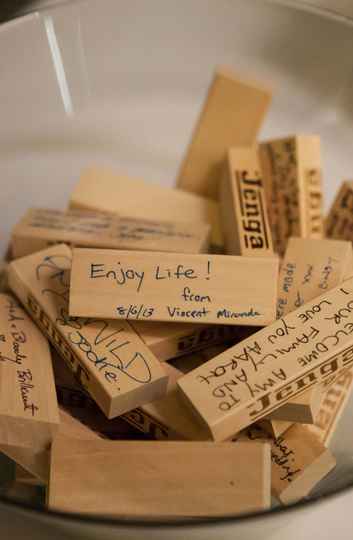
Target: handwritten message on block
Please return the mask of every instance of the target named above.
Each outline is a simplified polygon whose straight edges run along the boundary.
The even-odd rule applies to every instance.
[[[84,171],[70,198],[70,208],[108,213],[124,218],[151,221],[155,221],[156,213],[158,208],[158,217],[160,221],[188,223],[191,219],[196,222],[205,223],[211,225],[211,244],[217,252],[223,249],[223,237],[221,229],[218,202],[195,194],[138,179],[116,174],[106,169],[92,167]]]
[[[353,278],[340,286],[324,294],[238,344],[182,378],[177,383],[184,397],[210,431],[214,440],[226,440],[248,425],[266,416],[289,400],[301,394],[316,384],[353,364]]]
[[[98,317],[119,318],[137,320],[187,322],[239,325],[261,326],[272,322],[276,316],[274,307],[277,295],[277,276],[278,262],[277,258],[252,258],[215,255],[184,255],[103,250],[74,249],[70,293],[70,315],[75,316],[84,314],[89,317]]]
[[[290,238],[284,258],[282,262],[279,278],[277,316],[279,318],[296,309],[302,305],[343,282],[353,268],[352,251],[351,243],[343,241]],[[321,387],[316,387],[296,399],[288,401],[284,406],[274,412],[272,417],[281,420],[289,420],[294,422],[313,423],[318,412],[322,397],[322,391]]]
[[[336,460],[330,451],[311,433],[307,427],[296,424],[289,429],[280,437],[270,440],[271,446],[271,483],[272,493],[284,504],[293,503],[308,495],[312,490],[336,465]],[[253,441],[262,440],[268,440],[265,434],[255,426],[251,426],[240,439],[248,439]]]
[[[279,318],[298,308],[307,302],[342,283],[352,270],[353,262],[352,246],[350,242],[325,239],[321,240],[290,238],[288,244],[279,275],[278,299],[277,308],[277,317]]]
[[[30,209],[13,230],[11,246],[13,258],[18,258],[44,249],[54,244],[63,243],[75,246],[98,248],[176,252],[187,253],[202,253],[207,251],[209,242],[210,226],[204,223],[192,222],[188,223],[176,222],[150,221],[123,217],[119,218],[110,215],[86,213],[75,211],[67,212],[45,209]]]
[[[257,83],[243,80],[229,70],[225,69],[218,69],[214,76],[189,146],[182,164],[176,185],[181,189],[218,199],[219,173],[228,148],[235,146],[250,145],[254,143],[263,120],[271,101],[271,92]]]
[[[268,508],[270,504],[271,467],[270,462],[270,445],[266,442],[244,442],[215,444],[210,442],[103,441],[80,441],[64,437],[57,437],[53,443],[50,472],[49,507],[63,511],[130,516],[217,516]]]
[[[195,221],[179,222],[145,220],[121,217],[118,224],[119,249],[126,250],[156,251],[180,253],[207,253],[209,249],[211,226],[208,224]]]
[[[320,149],[320,139],[316,136],[299,136],[269,141],[260,145],[260,161],[262,169],[273,241],[275,251],[281,255],[285,252],[287,241],[291,236],[306,238],[321,238],[323,234],[321,166]]]
[[[328,237],[337,239],[353,241],[353,181],[344,181],[341,186],[330,209],[325,221],[325,232]]]
[[[71,249],[65,245],[60,245],[17,260],[11,263],[9,271],[9,279],[10,287],[20,299],[32,317],[44,332],[83,385],[92,396],[108,418],[113,418],[141,404],[163,396],[166,390],[167,377],[160,363],[148,349],[141,339],[126,321],[115,322],[102,319],[98,320],[71,318],[68,313],[68,308],[71,260]]]
[[[27,449],[42,450],[50,444],[58,428],[59,416],[49,346],[47,341],[15,299],[11,295],[0,294],[0,444],[9,445]]]
[[[267,205],[260,170],[257,146],[251,147],[235,148],[229,149],[225,173],[220,188],[220,205],[224,236],[226,253],[234,255],[255,256],[273,255],[272,235],[267,214]]]

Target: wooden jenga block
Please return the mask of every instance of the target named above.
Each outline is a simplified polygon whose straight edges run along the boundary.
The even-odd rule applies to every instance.
[[[151,351],[161,361],[165,361],[189,354],[194,352],[203,350],[215,345],[231,342],[236,342],[254,332],[254,327],[240,327],[220,325],[211,325],[184,323],[136,321],[131,321],[130,324],[140,336]]]
[[[191,371],[197,368],[214,357],[220,354],[229,348],[232,344],[223,343],[225,344],[212,346],[205,349],[181,356],[180,356],[169,361],[169,365],[171,365],[183,374],[189,373]]]
[[[232,148],[228,152],[225,174],[222,179],[220,189],[220,206],[226,253],[231,255],[258,256],[273,255],[272,235],[267,214],[267,206],[262,177],[260,169],[257,146],[245,147]]]
[[[290,238],[288,244],[279,275],[277,314],[278,318],[282,317],[323,293],[342,283],[353,269],[353,256],[351,243],[346,241],[332,240],[325,239],[321,240],[296,238]]]
[[[274,307],[277,297],[277,281],[278,261],[276,257],[257,258],[235,257],[219,255],[191,255],[131,252],[126,251],[74,249],[71,277],[70,296],[70,316],[101,317],[156,321],[192,322],[218,324],[260,326],[273,322],[275,316]]]
[[[272,461],[275,465],[273,468],[272,479],[272,489],[273,493],[282,503],[286,504],[293,503],[308,495],[312,490],[336,465],[336,460],[332,453],[313,436],[307,428],[297,424],[288,430],[283,437],[275,440],[271,445]]]
[[[56,437],[52,448],[49,493],[49,507],[56,510],[117,516],[146,516],[150,517],[167,516],[219,516],[268,508],[270,504],[270,448],[268,443],[256,442],[221,443],[130,441],[85,441],[71,440],[65,437]]]
[[[327,237],[336,239],[353,241],[353,181],[344,181],[342,184],[331,207],[325,220],[325,232]]]
[[[58,398],[59,403],[92,429],[98,431],[101,436],[112,439],[133,438],[130,433],[123,429],[121,424],[132,427],[135,431],[142,433],[150,438],[160,440],[205,440],[209,439],[207,432],[196,422],[185,403],[180,398],[176,385],[177,380],[183,373],[166,363],[165,368],[169,378],[167,392],[163,398],[146,404],[127,412],[120,417],[110,420],[105,419],[103,415],[97,408],[94,403],[68,370],[62,363],[54,362],[54,368]]]
[[[273,438],[277,438],[284,434],[293,424],[292,422],[272,419],[268,419],[264,418],[264,419],[257,422],[256,426],[258,426],[269,435]]]
[[[158,398],[166,393],[167,377],[160,363],[148,349],[142,340],[126,321],[114,322],[114,321],[71,318],[68,313],[71,259],[71,249],[63,244],[14,261],[9,266],[9,283],[11,288],[20,299],[27,310],[47,336],[71,369],[108,418],[113,418],[141,404]]]
[[[268,415],[289,400],[300,395],[316,384],[353,365],[353,280],[348,280],[343,285],[331,290],[241,342],[180,379],[177,383],[185,399],[197,414],[199,419],[209,430],[214,440],[225,440],[232,437],[243,428]]]
[[[271,101],[271,92],[258,84],[238,78],[236,74],[227,69],[218,69],[214,76],[191,141],[180,170],[177,182],[178,188],[217,199],[221,167],[228,148],[235,146],[252,145],[255,140]]]
[[[208,432],[199,425],[187,406],[182,400],[177,388],[177,381],[183,374],[172,366],[166,365],[169,376],[169,382],[167,394],[164,398],[142,406],[132,411],[126,413],[123,417],[126,421],[137,429],[155,439],[166,440],[189,440],[200,441],[210,439]]]
[[[92,168],[83,171],[80,179],[71,196],[70,203],[70,209],[87,210],[114,214],[121,218],[126,218],[151,221],[155,220],[157,208],[160,221],[189,222],[191,217],[192,221],[211,224],[211,243],[216,250],[223,250],[223,239],[220,222],[218,202],[194,194],[160,185],[142,180],[121,175],[117,175],[106,169]]]
[[[60,420],[61,422],[59,431],[59,435],[61,435],[75,439],[82,440],[95,440],[103,438],[98,432],[93,430],[88,426],[81,422],[70,414],[65,409],[61,407],[60,410]]]
[[[182,253],[207,253],[210,248],[211,224],[190,220],[194,217],[190,215],[188,221],[183,222],[179,221],[162,221],[121,217],[118,222],[119,249],[128,250],[152,251]]]
[[[141,438],[141,434],[131,427],[123,418],[123,416],[119,416],[109,420],[76,379],[73,373],[59,357],[57,353],[53,356],[53,364],[57,395],[60,406],[76,420],[88,427],[91,431],[103,438],[115,440],[124,439],[134,439]]]
[[[50,452],[48,448],[37,451],[33,449],[23,448],[13,446],[3,445],[0,450],[11,459],[20,467],[19,471],[23,470],[27,474],[22,474],[22,480],[17,479],[17,481],[25,481],[29,482],[30,477],[32,480],[32,484],[44,485],[48,483],[49,475]],[[58,433],[62,436],[85,440],[93,440],[100,438],[98,434],[69,414],[62,408],[59,409],[60,423]]]
[[[350,272],[348,272],[348,274],[344,280],[344,281],[349,280],[353,278],[353,265],[352,268]]]
[[[289,401],[282,406],[271,413],[268,418],[269,421],[274,421],[295,422],[303,424],[314,424],[316,418],[319,411],[323,393],[322,386],[319,384],[308,390],[299,396]]]
[[[71,245],[113,248],[119,247],[116,238],[118,226],[118,219],[108,215],[91,213],[67,212],[51,209],[30,208],[13,229],[11,237],[11,254],[14,259],[26,256],[59,243],[64,243]]]
[[[186,440],[206,440],[210,439],[208,431],[199,424],[191,413],[179,394],[177,390],[177,381],[182,375],[195,369],[220,352],[220,347],[211,347],[210,349],[177,358],[173,365],[176,369],[173,374],[170,370],[173,366],[167,365],[169,377],[169,383],[167,393],[165,397],[150,404],[147,404],[125,414],[124,419],[139,430],[155,439]],[[261,423],[261,427],[273,437],[277,437],[283,434],[292,424],[291,422],[264,419]]]
[[[59,422],[58,409],[49,346],[47,341],[12,295],[0,294],[0,444],[36,450],[41,450],[49,445],[58,428]]]
[[[17,482],[23,484],[37,486],[43,486],[46,484],[41,480],[35,476],[30,473],[20,465],[16,464],[15,469],[15,482]]]
[[[346,370],[329,385],[323,395],[320,407],[314,424],[307,427],[319,440],[323,444],[327,446],[329,445],[334,434],[338,423],[344,411],[353,389],[353,373],[351,369]]]
[[[65,243],[73,246],[99,248],[190,253],[202,253],[207,252],[209,240],[210,227],[207,223],[190,222],[186,223],[149,221],[115,217],[107,214],[94,214],[75,211],[67,212],[45,209],[30,209],[13,229],[11,245],[13,258],[23,257],[58,243]]]
[[[275,251],[282,256],[285,251],[288,239],[293,236],[304,238],[321,238],[323,234],[321,166],[320,149],[320,139],[316,136],[309,136],[300,135],[287,138],[269,141],[260,145],[260,157],[270,222]]]
[[[33,449],[7,445],[0,445],[0,451],[24,469],[30,475],[37,480],[40,485],[44,485],[48,483],[49,465],[49,453],[48,449],[43,449],[37,451]]]
[[[330,451],[311,433],[307,427],[296,424],[288,429],[282,436],[271,440],[271,479],[272,493],[284,504],[293,503],[307,496],[312,490],[336,465],[336,460]],[[263,432],[255,427],[250,427],[245,433],[247,438],[253,441],[260,440],[267,440]]]
[[[282,262],[279,278],[277,313],[278,318],[287,314],[326,291],[331,289],[343,282],[353,267],[353,257],[351,243],[343,241],[290,238],[284,258]],[[322,387],[317,386],[299,397],[289,401],[272,414],[272,418],[296,422],[313,424],[320,407],[322,396]]]

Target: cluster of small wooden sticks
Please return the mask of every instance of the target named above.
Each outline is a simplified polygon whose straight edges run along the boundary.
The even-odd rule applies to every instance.
[[[283,505],[304,498],[336,465],[328,446],[352,389],[353,337],[353,185],[344,183],[324,223],[323,215],[319,137],[299,135],[257,144],[257,135],[271,100],[271,92],[221,69],[215,75],[183,163],[175,190],[95,168],[84,171],[71,197],[69,210],[30,209],[12,231],[10,260],[1,282],[0,311],[0,450],[18,464],[17,481],[45,484],[49,509],[120,516],[185,517],[230,515],[269,508],[273,494]]]

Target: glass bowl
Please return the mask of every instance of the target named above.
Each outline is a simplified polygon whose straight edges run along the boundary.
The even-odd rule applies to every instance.
[[[90,165],[101,165],[154,182],[172,185],[215,67],[223,64],[273,87],[274,101],[259,136],[266,138],[298,133],[318,133],[322,139],[325,203],[327,209],[342,179],[350,179],[353,168],[352,136],[353,88],[352,60],[353,32],[351,20],[300,2],[267,2],[263,0],[182,0],[178,2],[123,0],[90,0],[79,2],[66,2],[16,19],[0,26],[0,130],[1,226],[0,249],[5,255],[10,229],[29,206],[65,208],[71,191],[82,169]],[[353,403],[351,399],[330,446],[339,460],[335,471],[319,484],[307,499],[287,508],[274,507],[271,511],[234,518],[168,521],[96,518],[47,512],[38,503],[41,494],[30,489],[19,494],[11,487],[12,470],[6,458],[0,458],[0,532],[3,538],[97,538],[152,539],[279,538],[310,538],[320,528],[320,538],[351,538],[350,507],[353,501],[353,431],[350,426]],[[294,10],[291,4],[304,7],[308,10]]]

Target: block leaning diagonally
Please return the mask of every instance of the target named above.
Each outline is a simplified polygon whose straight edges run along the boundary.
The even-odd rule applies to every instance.
[[[235,146],[250,145],[255,143],[257,135],[271,101],[271,91],[255,82],[242,79],[228,69],[221,68],[216,71],[207,94],[204,104],[180,169],[177,184],[178,188],[217,199],[222,166],[223,161],[229,148]]]
[[[323,293],[337,286],[350,276],[353,266],[353,256],[351,243],[346,241],[324,239],[320,240],[299,238],[290,238],[282,264],[279,279],[277,313],[277,317],[280,318]],[[317,386],[299,397],[289,401],[282,407],[272,413],[272,418],[312,424],[317,413],[319,409],[323,393],[323,388]]]
[[[160,363],[127,321],[94,320],[86,318],[69,318],[68,307],[71,260],[71,250],[67,245],[61,244],[14,261],[9,266],[9,283],[11,288],[21,301],[31,316],[47,336],[62,358],[77,377],[108,418],[113,418],[135,407],[163,396],[166,391],[168,377]]]
[[[214,440],[219,441],[229,439],[246,426],[268,415],[292,398],[300,395],[308,389],[347,368],[353,364],[353,278],[343,284],[309,302],[267,327],[221,354],[182,378],[177,383],[185,399],[197,414],[200,421],[207,426]]]

